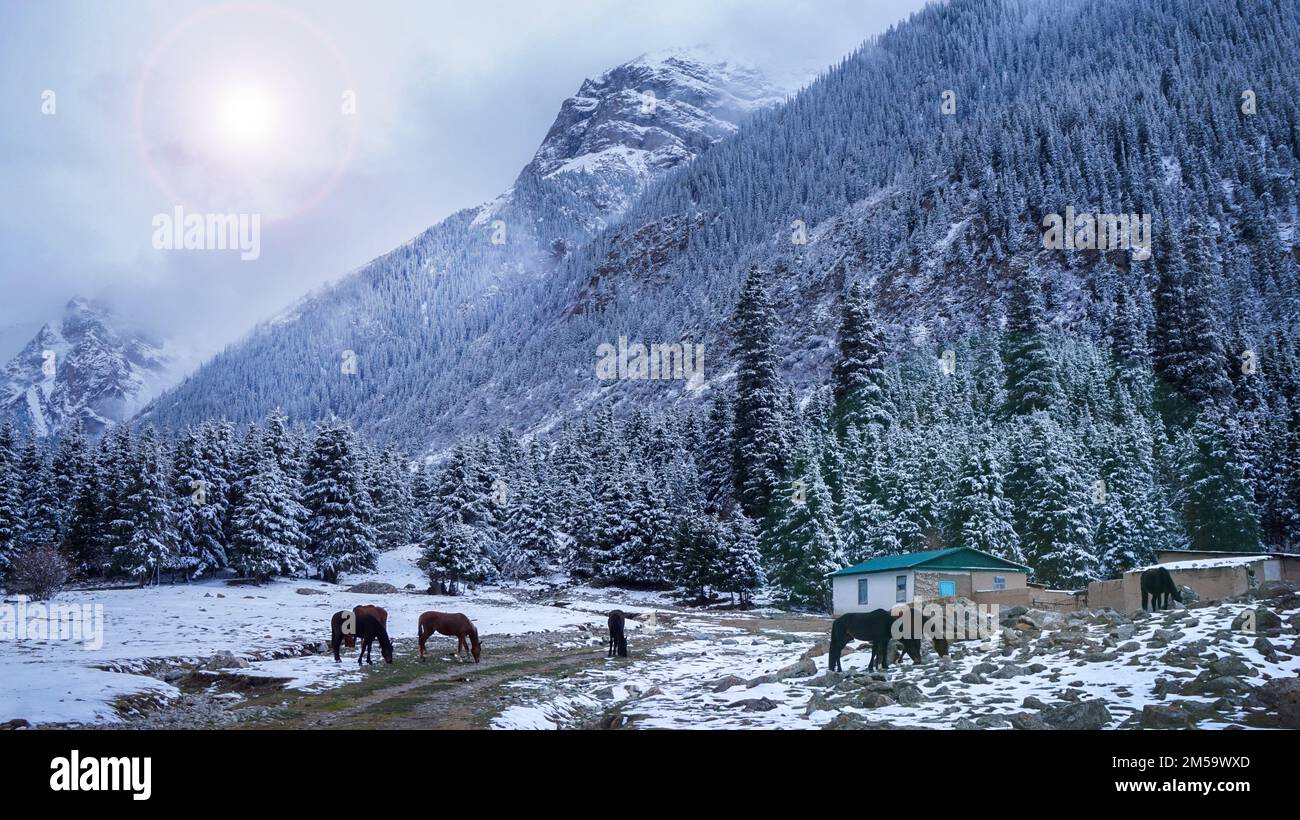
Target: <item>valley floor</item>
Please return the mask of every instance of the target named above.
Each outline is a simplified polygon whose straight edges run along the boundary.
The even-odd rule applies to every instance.
[[[366,595],[318,582],[285,580],[259,587],[236,587],[217,582],[138,589],[65,592],[59,603],[101,603],[104,608],[104,646],[90,651],[71,641],[0,641],[0,724],[120,726],[144,728],[989,728],[1213,728],[1290,726],[1300,694],[1300,600],[1291,592],[1147,615],[1097,611],[1072,614],[1013,613],[990,641],[957,643],[951,658],[939,659],[928,646],[922,662],[867,674],[868,651],[845,655],[842,674],[826,672],[829,619],[764,609],[747,612],[689,609],[656,594],[544,585],[481,589],[453,598],[421,594],[425,581],[403,552],[387,553],[375,577],[401,591]],[[329,615],[362,602],[388,608],[396,662],[359,668],[352,649],[337,664],[327,653]],[[454,639],[437,638],[428,659],[420,663],[414,633],[418,613],[431,609],[463,611],[475,621],[484,640],[481,664],[452,658]],[[635,615],[628,623],[631,658],[606,658],[605,613],[615,606]],[[1255,614],[1259,631],[1244,633],[1238,621],[1247,610]]]

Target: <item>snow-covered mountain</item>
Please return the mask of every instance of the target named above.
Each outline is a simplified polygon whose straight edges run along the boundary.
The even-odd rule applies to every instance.
[[[590,227],[597,228],[616,220],[646,187],[665,172],[689,162],[709,147],[736,133],[740,123],[759,111],[777,106],[785,97],[755,69],[718,60],[696,50],[676,49],[641,56],[583,83],[577,94],[565,100],[555,121],[524,173],[563,184],[596,210]]]
[[[4,415],[18,427],[40,437],[55,436],[76,419],[90,435],[130,417],[169,384],[178,357],[162,343],[126,325],[104,306],[76,297],[67,303],[62,318],[49,322],[8,362],[0,376],[0,400]]]
[[[491,202],[458,212],[402,246],[280,312],[145,409],[141,419],[169,426],[211,417],[256,418],[278,405],[298,418],[316,418],[323,412],[373,420],[377,431],[411,443],[411,429],[421,428],[451,396],[465,397],[468,390],[446,389],[427,377],[453,358],[471,364],[484,329],[515,307],[525,288],[547,278],[596,234],[616,224],[644,191],[733,135],[748,118],[781,105],[786,95],[753,68],[711,57],[697,49],[677,49],[636,58],[582,84],[577,94],[566,100],[535,155],[510,188]],[[478,371],[471,379],[490,379],[490,371]],[[345,356],[356,368],[342,367]]]

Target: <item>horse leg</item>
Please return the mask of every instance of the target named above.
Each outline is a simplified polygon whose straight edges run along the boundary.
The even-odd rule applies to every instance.
[[[424,661],[426,654],[426,643],[427,637],[421,629],[418,637],[419,647],[419,656],[421,661]]]

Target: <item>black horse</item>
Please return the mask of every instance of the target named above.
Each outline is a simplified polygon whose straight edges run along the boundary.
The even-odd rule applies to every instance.
[[[331,646],[336,662],[340,660],[339,647],[346,642],[350,644],[357,639],[361,639],[361,647],[358,653],[358,664],[366,663],[373,664],[371,651],[373,642],[378,638],[381,648],[381,654],[385,662],[392,663],[393,657],[393,647],[386,630],[387,612],[383,608],[371,605],[356,606],[351,612],[345,610],[334,613],[331,620]],[[347,641],[348,637],[352,638],[351,642]]]
[[[888,649],[895,623],[907,616],[901,612],[897,614],[881,609],[865,613],[849,613],[836,619],[832,625],[829,653],[829,671],[842,671],[841,656],[844,648],[851,639],[870,642],[872,646],[872,654],[867,671],[873,671],[879,661],[882,669],[887,669],[889,664]],[[920,663],[921,638],[901,638],[900,643],[903,651],[916,663]],[[948,641],[937,637],[933,643],[940,656],[948,655]],[[931,619],[926,618],[923,624]]]
[[[609,613],[608,620],[608,625],[610,637],[607,657],[619,656],[620,657],[628,657],[627,641],[625,634],[625,615],[619,610],[614,610]]]
[[[1170,598],[1178,602],[1183,602],[1182,595],[1168,570],[1162,566],[1142,571],[1140,579],[1142,602],[1142,609],[1147,610],[1149,598],[1154,609],[1158,610],[1170,607]]]

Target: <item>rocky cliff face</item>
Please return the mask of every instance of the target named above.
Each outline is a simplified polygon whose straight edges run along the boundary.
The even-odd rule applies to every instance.
[[[46,324],[4,368],[0,394],[0,406],[5,416],[19,428],[40,436],[57,436],[66,426],[79,419],[88,433],[95,433],[134,414],[147,401],[167,385],[175,358],[158,342],[125,327],[104,307],[79,298],[69,301],[61,318]]]

